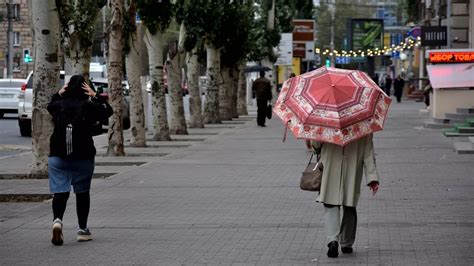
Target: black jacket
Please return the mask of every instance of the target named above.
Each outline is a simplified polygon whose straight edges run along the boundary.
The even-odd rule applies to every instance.
[[[53,116],[54,129],[50,141],[50,156],[56,156],[75,159],[94,159],[96,152],[93,140],[93,126],[99,122],[108,119],[113,113],[111,106],[107,103],[106,99],[102,97],[96,97],[85,100],[74,98],[62,98],[57,92],[53,97],[47,108],[48,112]],[[67,125],[73,125],[69,136],[73,137],[68,138],[68,130]]]

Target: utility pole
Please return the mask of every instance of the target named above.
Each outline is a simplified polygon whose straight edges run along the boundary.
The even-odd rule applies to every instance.
[[[331,12],[331,20],[330,27],[331,25],[330,33],[331,31],[330,50],[330,65],[331,67],[335,67],[335,56],[334,52],[335,48],[334,41],[334,33],[335,13],[335,2],[332,1],[334,0],[328,0],[332,3],[329,4],[329,8]]]
[[[8,28],[7,31],[8,47],[7,68],[7,77],[12,79],[13,75],[13,37],[14,39],[13,32],[13,27],[12,23],[13,17],[13,0],[10,0],[7,9]]]

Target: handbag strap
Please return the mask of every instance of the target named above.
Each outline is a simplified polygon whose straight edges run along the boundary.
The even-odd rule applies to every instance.
[[[316,159],[316,163],[319,163],[321,157],[321,153],[319,153],[318,155],[317,153]],[[315,153],[311,153],[311,156],[309,161],[307,165],[308,167],[312,161],[314,154]],[[321,150],[323,145],[324,144],[321,144]]]

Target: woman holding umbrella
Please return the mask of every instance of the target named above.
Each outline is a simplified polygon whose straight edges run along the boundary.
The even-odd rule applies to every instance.
[[[322,173],[321,184],[317,201],[323,203],[326,229],[328,238],[328,257],[334,258],[339,256],[339,244],[343,253],[352,253],[356,234],[357,218],[356,207],[359,201],[363,170],[366,176],[366,183],[375,195],[379,187],[379,178],[376,167],[373,145],[373,132],[382,130],[384,122],[391,100],[366,74],[360,71],[323,67],[285,81],[273,112],[283,120],[286,126],[298,138],[309,139],[313,140],[314,153],[321,154],[320,161],[324,168]]]
[[[313,146],[316,153],[321,154],[321,161],[324,167],[320,191],[317,201],[323,203],[324,207],[324,217],[328,240],[328,248],[327,257],[338,257],[338,247],[340,244],[342,253],[352,253],[355,240],[357,223],[357,215],[356,208],[360,195],[360,189],[362,181],[362,173],[364,170],[366,177],[366,183],[370,188],[374,195],[378,191],[379,183],[379,179],[376,167],[373,147],[372,134],[364,137],[350,143],[343,147],[335,144],[318,142],[313,142]]]

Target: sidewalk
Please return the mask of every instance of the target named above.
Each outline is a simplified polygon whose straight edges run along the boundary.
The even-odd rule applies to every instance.
[[[50,244],[51,202],[29,203],[0,203],[0,265],[33,264],[138,264],[171,265],[193,264],[294,265],[324,265],[328,264],[353,265],[474,265],[474,155],[457,155],[453,150],[453,140],[444,137],[439,130],[425,129],[422,124],[428,117],[418,111],[424,104],[411,102],[393,103],[383,132],[376,133],[374,141],[381,186],[375,198],[364,185],[358,209],[359,219],[357,238],[352,255],[341,255],[336,259],[327,258],[322,206],[314,202],[316,194],[299,190],[299,175],[310,157],[303,141],[290,137],[282,144],[283,124],[276,118],[268,121],[266,128],[257,127],[254,120],[228,128],[216,128],[217,135],[206,135],[205,140],[192,142],[191,146],[169,150],[168,155],[147,160],[145,164],[131,168],[119,174],[93,181],[90,226],[95,240],[85,243],[75,242],[76,224],[74,197],[71,197],[65,216],[64,246],[56,247]],[[0,190],[13,189],[14,180],[0,180]],[[6,164],[0,160],[0,170]]]

